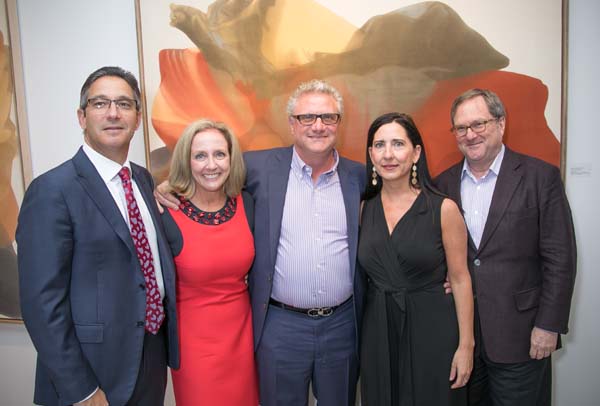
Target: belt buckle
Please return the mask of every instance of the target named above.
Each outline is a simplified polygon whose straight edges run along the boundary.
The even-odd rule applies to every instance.
[[[314,318],[319,317],[326,317],[330,316],[333,312],[333,308],[331,307],[323,307],[321,308],[312,308],[307,311],[307,315]]]

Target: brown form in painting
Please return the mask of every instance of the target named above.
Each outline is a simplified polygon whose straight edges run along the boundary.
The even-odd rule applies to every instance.
[[[171,5],[171,24],[189,37],[198,49],[167,49],[160,52],[161,85],[152,108],[152,124],[168,149],[172,149],[183,128],[194,118],[206,117],[227,122],[239,137],[244,151],[291,144],[286,116],[282,113],[289,94],[300,82],[314,78],[324,79],[342,91],[346,103],[338,147],[343,156],[364,162],[364,139],[368,126],[374,117],[389,111],[400,111],[412,114],[423,134],[430,157],[431,172],[434,176],[461,157],[448,130],[450,104],[455,96],[472,87],[491,87],[505,100],[511,115],[511,128],[507,129],[506,140],[509,145],[555,164],[559,164],[560,144],[546,124],[544,113],[548,90],[541,81],[527,76],[499,70],[508,65],[510,60],[493,48],[484,37],[466,25],[453,9],[441,2],[424,2],[373,17],[358,29],[315,1],[277,0],[217,0],[204,12],[188,6]],[[510,134],[528,133],[523,139],[513,139]],[[160,167],[160,159],[153,159],[153,171]],[[163,165],[169,154],[162,154]]]

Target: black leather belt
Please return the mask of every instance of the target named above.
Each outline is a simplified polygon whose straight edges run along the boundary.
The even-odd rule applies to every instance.
[[[311,317],[327,317],[333,314],[335,310],[349,302],[353,298],[351,296],[343,302],[339,304],[334,306],[315,308],[300,308],[285,304],[270,298],[269,304],[283,309],[300,313],[307,315]]]

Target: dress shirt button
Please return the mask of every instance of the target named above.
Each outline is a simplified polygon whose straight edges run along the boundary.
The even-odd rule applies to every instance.
[[[267,303],[263,303],[263,309],[267,309]]]
[[[475,266],[480,266],[481,262],[480,259],[476,258],[473,262]]]
[[[142,282],[141,284],[140,282],[139,287],[141,290],[145,290],[145,286]]]
[[[137,327],[144,327],[145,323],[144,321],[138,321],[137,323]]]

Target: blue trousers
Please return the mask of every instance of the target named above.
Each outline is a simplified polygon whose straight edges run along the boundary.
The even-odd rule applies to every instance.
[[[313,393],[318,402],[318,406],[354,406],[358,376],[358,360],[356,342],[355,320],[352,299],[334,311],[331,316],[315,318],[299,313],[273,306],[269,307],[261,340],[256,353],[259,379],[260,400],[261,406],[307,406],[309,386],[312,381]]]

